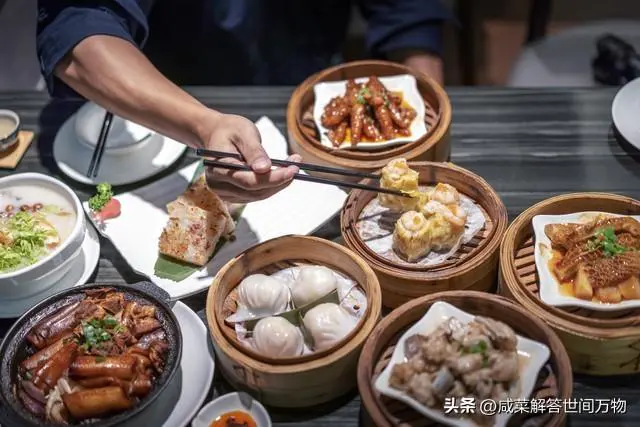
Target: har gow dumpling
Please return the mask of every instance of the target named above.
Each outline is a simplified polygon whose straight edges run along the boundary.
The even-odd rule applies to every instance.
[[[245,277],[238,287],[238,302],[254,315],[271,315],[280,313],[286,310],[289,299],[289,290],[287,285],[276,278],[261,274],[256,274]]]
[[[305,266],[300,269],[298,276],[292,287],[291,291],[293,303],[298,308],[310,303],[314,302],[332,292],[337,288],[337,278],[332,270],[324,266]]]
[[[301,330],[282,317],[266,317],[257,322],[253,330],[253,345],[258,352],[269,357],[293,357],[302,355],[304,348],[304,340]]]
[[[330,347],[348,335],[352,330],[356,322],[354,318],[342,307],[334,303],[324,303],[316,306],[311,309],[304,315],[303,322],[305,328],[309,333],[313,340],[313,346],[316,351],[324,350]]]

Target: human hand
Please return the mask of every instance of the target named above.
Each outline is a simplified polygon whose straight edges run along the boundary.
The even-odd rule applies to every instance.
[[[243,117],[235,115],[215,113],[208,118],[207,130],[201,138],[204,143],[204,148],[214,150],[241,154],[253,171],[241,171],[210,167],[206,168],[206,177],[208,186],[222,199],[231,203],[245,203],[265,199],[275,194],[288,186],[298,169],[294,166],[272,169],[270,160],[262,146],[260,134],[254,123]],[[222,158],[218,161],[241,165],[245,163],[241,161],[231,158]],[[294,155],[286,159],[297,162],[301,160],[300,156]]]

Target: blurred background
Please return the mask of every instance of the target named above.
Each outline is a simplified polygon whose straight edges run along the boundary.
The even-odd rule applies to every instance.
[[[444,0],[458,18],[460,26],[448,25],[445,30],[444,60],[447,85],[487,85],[491,86],[544,87],[595,86],[591,61],[596,55],[596,40],[604,34],[613,34],[640,52],[640,2],[625,0]],[[0,0],[0,90],[45,89],[40,77],[35,51],[36,0]],[[346,60],[364,58],[363,45],[364,20],[354,11],[349,39],[344,50]]]

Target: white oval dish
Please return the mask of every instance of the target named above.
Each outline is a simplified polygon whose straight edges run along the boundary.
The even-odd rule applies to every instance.
[[[12,272],[0,274],[0,297],[4,299],[20,299],[36,294],[56,284],[71,268],[73,260],[80,254],[86,231],[86,222],[83,208],[77,196],[67,185],[56,179],[46,175],[37,173],[26,173],[8,176],[0,179],[0,191],[19,185],[32,185],[56,192],[69,201],[75,211],[76,219],[73,227],[67,238],[53,251],[44,258],[33,264]]]
[[[637,118],[640,113],[640,77],[623,86],[617,93],[612,104],[612,119],[615,127],[620,134],[629,144],[633,145],[636,149],[640,150],[640,124]]]
[[[105,149],[105,154],[110,155],[123,155],[142,148],[152,139],[153,132],[145,127],[117,116],[114,116],[107,138]],[[92,149],[96,146],[106,112],[105,109],[92,102],[88,102],[79,109],[75,116],[74,129],[79,142]]]
[[[226,413],[233,411],[243,411],[251,415],[256,423],[257,427],[271,427],[272,425],[270,417],[263,405],[246,393],[238,392],[234,392],[219,397],[204,406],[192,422],[192,427],[210,427],[211,423],[218,417]]]

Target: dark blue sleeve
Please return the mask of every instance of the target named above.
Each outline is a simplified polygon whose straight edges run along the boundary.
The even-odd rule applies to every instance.
[[[441,27],[442,21],[452,20],[452,13],[438,0],[358,0],[363,15],[368,22],[368,28],[366,36],[367,47],[376,56],[383,56],[393,51],[403,49],[418,49],[441,55],[442,51],[442,32]]]
[[[55,68],[65,55],[84,39],[93,35],[108,35],[121,38],[139,46],[143,45],[146,40],[148,29],[146,17],[136,0],[87,0],[83,1],[61,0],[38,0],[38,19],[36,45],[42,73],[47,83],[49,91],[52,96],[76,96],[78,95],[54,75]]]

